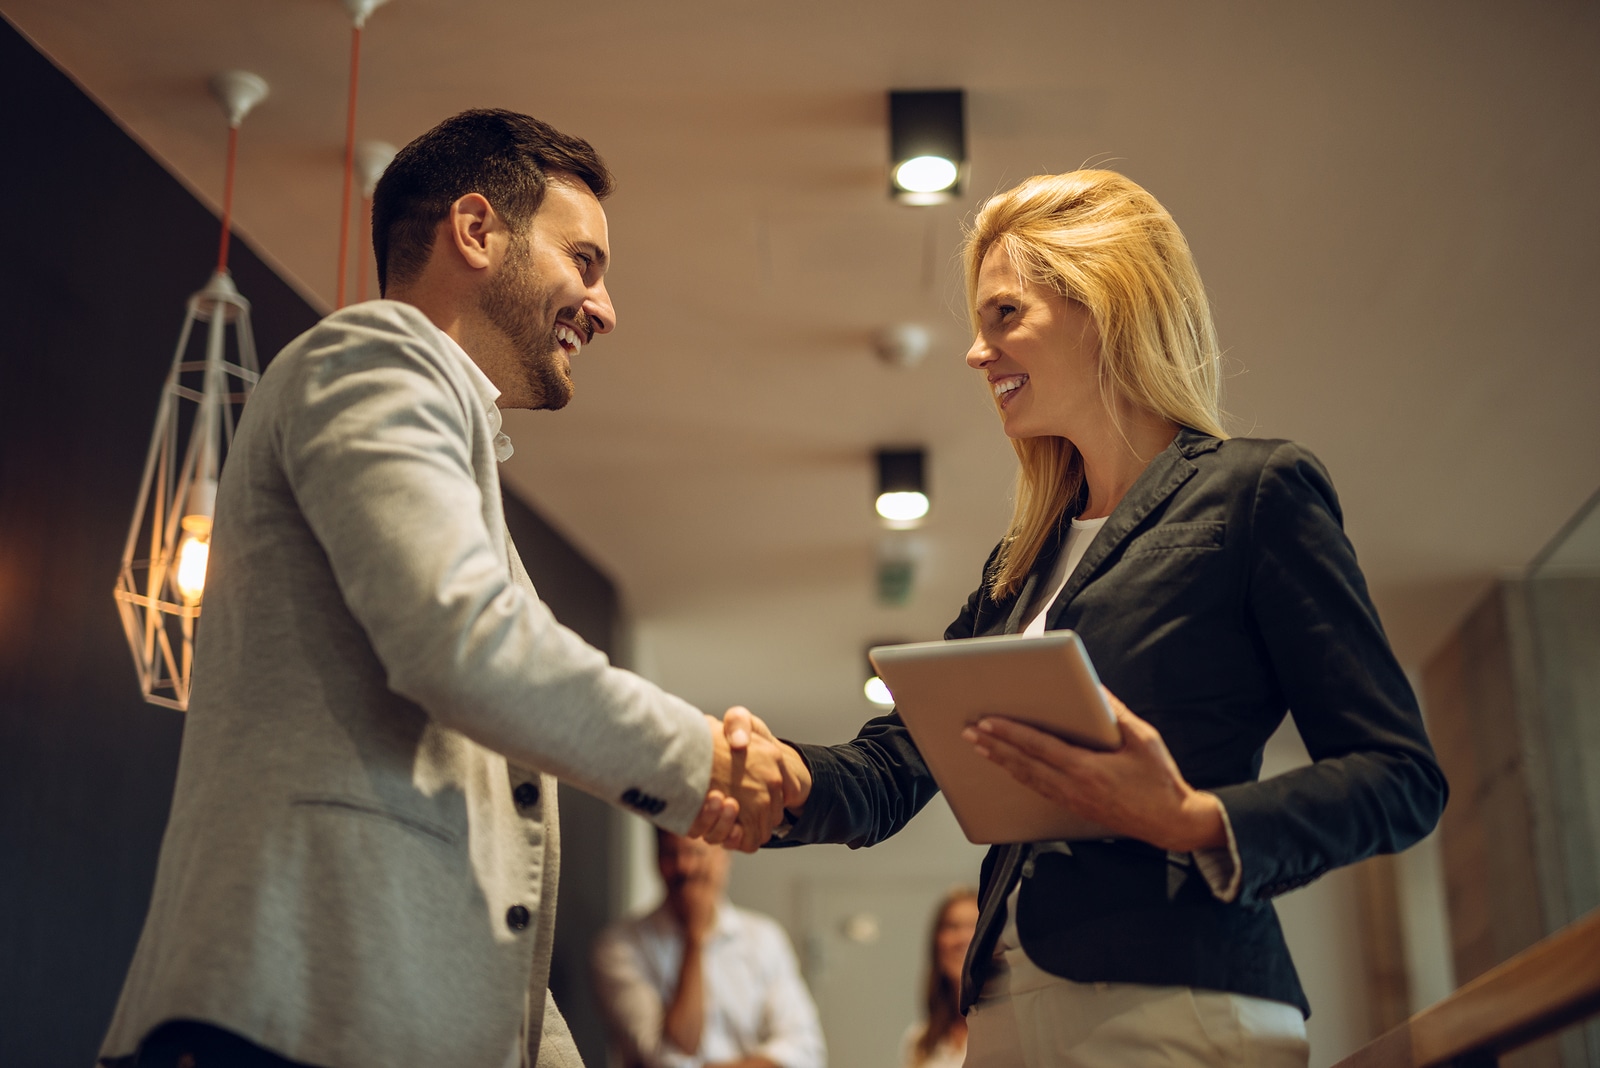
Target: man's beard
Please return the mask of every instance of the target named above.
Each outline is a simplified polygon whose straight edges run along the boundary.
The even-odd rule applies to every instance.
[[[532,266],[531,243],[525,235],[512,244],[500,269],[483,294],[480,307],[486,318],[507,337],[537,396],[537,409],[558,410],[570,402],[574,389],[570,377],[563,369],[565,353],[555,335],[556,312],[548,289],[540,286]],[[582,323],[581,309],[572,318]]]

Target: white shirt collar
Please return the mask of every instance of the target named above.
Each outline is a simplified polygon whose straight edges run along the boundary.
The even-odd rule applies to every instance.
[[[502,431],[502,414],[496,403],[501,392],[459,344],[447,333],[435,326],[447,349],[457,356],[478,396],[487,418],[497,461],[504,462],[513,455],[514,447],[509,437]]]

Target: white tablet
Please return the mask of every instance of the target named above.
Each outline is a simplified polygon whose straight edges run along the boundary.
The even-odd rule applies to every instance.
[[[1019,783],[960,737],[963,729],[988,714],[1006,716],[1090,749],[1113,750],[1122,744],[1118,725],[1099,688],[1098,677],[1077,634],[1067,629],[1038,636],[1011,635],[874,647],[868,656],[894,697],[898,711],[969,841],[984,844],[1061,839],[1098,839],[1111,835],[1105,828],[1075,815]]]

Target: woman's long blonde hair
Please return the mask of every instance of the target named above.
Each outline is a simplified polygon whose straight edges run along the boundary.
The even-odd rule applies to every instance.
[[[1061,175],[1037,176],[985,202],[966,237],[963,253],[969,313],[975,334],[978,328],[977,283],[984,257],[997,245],[1003,247],[1022,277],[1081,304],[1091,315],[1101,338],[1099,373],[1102,396],[1116,419],[1116,396],[1183,426],[1224,438],[1220,415],[1220,352],[1210,307],[1189,247],[1171,215],[1144,189],[1119,173],[1102,170],[1080,170]],[[1013,439],[1019,467],[1013,516],[987,580],[990,595],[998,599],[1016,591],[1083,488],[1082,460],[1073,444],[1062,436]]]

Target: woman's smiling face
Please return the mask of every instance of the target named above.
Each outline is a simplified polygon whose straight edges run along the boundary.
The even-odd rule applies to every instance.
[[[1012,438],[1058,436],[1073,439],[1075,432],[1106,418],[1099,379],[1100,337],[1090,314],[1082,305],[1020,275],[1002,242],[989,249],[980,267],[976,296],[979,331],[965,359],[970,366],[984,374],[1001,416],[1005,433]]]

